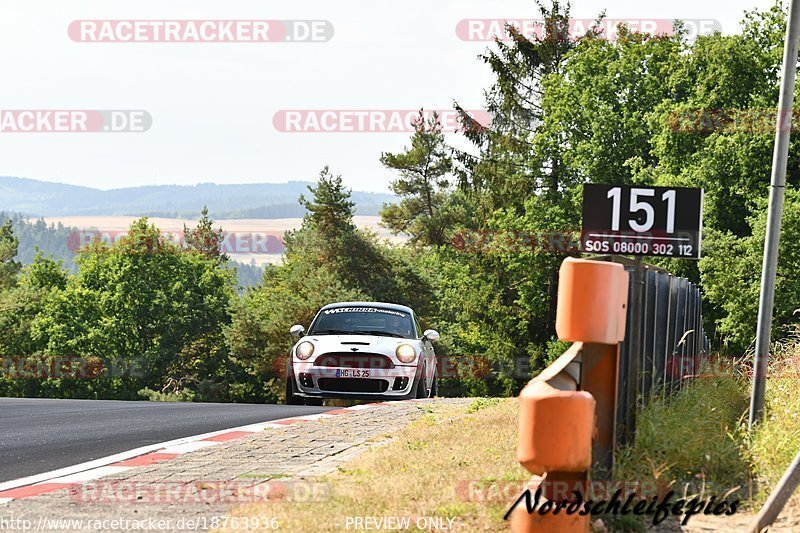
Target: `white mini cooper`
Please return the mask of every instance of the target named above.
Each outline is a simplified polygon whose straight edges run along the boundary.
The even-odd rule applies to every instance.
[[[436,358],[432,344],[440,338],[435,330],[422,331],[414,311],[408,307],[395,304],[372,302],[344,302],[326,305],[316,315],[307,333],[301,325],[291,327],[291,334],[300,338],[291,351],[286,386],[286,404],[320,405],[323,398],[369,399],[396,400],[434,396],[438,393],[438,382]]]

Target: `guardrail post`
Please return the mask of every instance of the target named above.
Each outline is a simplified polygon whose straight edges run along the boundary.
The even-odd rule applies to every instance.
[[[511,529],[516,532],[588,532],[590,515],[581,516],[577,513],[552,512],[554,505],[569,502],[574,488],[586,496],[589,477],[593,464],[598,465],[609,474],[613,465],[615,434],[619,347],[625,335],[629,277],[622,264],[568,258],[562,263],[559,283],[556,328],[559,339],[574,342],[571,348],[529,383],[519,396],[519,439],[517,457],[520,463],[539,478],[529,490],[533,493],[542,487],[542,495],[551,505],[551,512],[544,513],[527,509],[525,505],[517,505],[511,514]],[[595,439],[594,456],[592,450],[593,433]]]
[[[617,414],[617,395],[619,371],[619,347],[594,343],[584,344],[582,364],[581,387],[592,395],[597,403],[596,433],[593,456],[597,474],[603,477],[610,477],[613,466],[613,451],[616,445]]]
[[[597,433],[595,445],[595,464],[609,476],[613,467],[613,451],[616,444],[616,408],[618,383],[619,345],[625,338],[628,298],[629,275],[621,264],[568,258],[562,264],[560,271],[556,329],[559,339],[583,343],[583,355],[579,388],[592,394],[597,402]]]

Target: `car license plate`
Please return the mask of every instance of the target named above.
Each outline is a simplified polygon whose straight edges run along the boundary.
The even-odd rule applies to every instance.
[[[336,369],[336,377],[345,377],[366,378],[370,378],[370,370],[354,369]]]

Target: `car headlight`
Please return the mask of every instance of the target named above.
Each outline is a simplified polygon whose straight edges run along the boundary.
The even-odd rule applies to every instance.
[[[298,359],[307,360],[313,354],[314,350],[314,346],[311,342],[306,341],[299,343],[295,350],[295,353]]]
[[[408,344],[402,344],[397,347],[396,351],[396,355],[399,360],[404,363],[410,363],[414,361],[417,355],[414,347]]]

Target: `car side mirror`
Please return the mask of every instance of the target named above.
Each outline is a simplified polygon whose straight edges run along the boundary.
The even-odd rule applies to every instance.
[[[426,339],[432,342],[436,342],[440,339],[440,335],[437,331],[430,329],[426,330],[423,334],[423,339]]]
[[[300,337],[304,334],[304,327],[301,325],[293,325],[290,329],[291,336]]]

